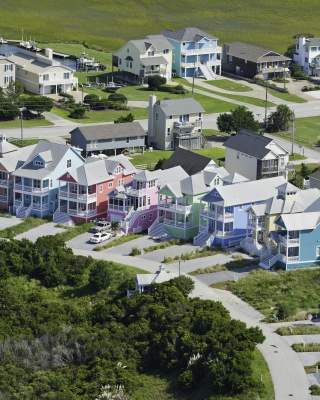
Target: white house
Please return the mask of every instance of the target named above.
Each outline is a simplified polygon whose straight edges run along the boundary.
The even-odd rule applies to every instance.
[[[225,156],[225,168],[231,173],[239,173],[250,180],[254,180],[279,176],[287,177],[287,168],[289,160],[289,153],[274,140],[264,136],[246,131],[241,131],[240,133],[227,139],[224,145],[226,149]]]
[[[21,51],[8,57],[9,61],[15,64],[16,75],[15,77],[24,87],[28,91],[33,93],[42,95],[53,94],[57,94],[60,92],[69,92],[78,86],[78,79],[75,77],[72,69],[65,66],[58,62],[53,60],[53,53],[51,49],[45,49],[45,55],[33,53],[21,50]]]
[[[171,80],[172,68],[172,47],[169,41],[162,35],[149,35],[143,39],[133,40],[129,41],[115,53],[113,55],[113,65],[118,67],[119,71],[121,71],[133,74],[139,82],[145,82],[148,77],[154,75],[159,75],[167,79],[167,81]]]
[[[307,38],[303,36],[296,37],[296,47],[295,52],[293,58],[295,63],[299,64],[307,75],[316,76],[320,77],[320,38]]]
[[[0,59],[0,88],[4,88],[3,89],[7,88],[10,84],[11,83],[15,81],[15,64],[6,58],[2,57]]]
[[[168,100],[157,100],[156,96],[150,96],[149,101],[148,136],[148,144],[158,149],[167,150],[173,150],[179,147],[183,147],[187,149],[200,149],[202,145],[202,125],[204,110],[202,106],[197,101],[192,98],[187,98]]]

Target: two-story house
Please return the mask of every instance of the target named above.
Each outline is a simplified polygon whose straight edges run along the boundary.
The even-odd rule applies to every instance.
[[[110,155],[114,155],[126,149],[145,149],[146,133],[139,122],[128,122],[130,123],[108,124],[104,124],[98,125],[77,127],[70,132],[71,138],[71,145],[75,146],[82,149],[83,153],[87,156],[94,154],[104,153]]]
[[[168,100],[157,100],[156,96],[150,96],[149,100],[148,129],[148,144],[156,149],[169,150],[173,150],[179,147],[182,147],[190,150],[195,149],[200,149],[203,143],[202,128],[204,109],[197,101],[192,98],[187,98]]]
[[[208,80],[214,79],[221,74],[221,48],[218,44],[218,39],[195,27],[189,27],[176,31],[167,30],[161,31],[163,35],[168,38],[173,47],[173,74],[182,77],[203,77]]]
[[[286,178],[280,176],[270,178],[238,183],[216,187],[201,199],[202,206],[200,212],[199,235],[206,236],[206,241],[213,245],[218,245],[224,247],[228,247],[236,244],[240,244],[240,241],[246,237],[248,226],[248,209],[253,206],[263,203],[268,199],[277,196],[278,190],[281,185],[287,184]]]
[[[113,55],[113,66],[118,67],[118,70],[132,76],[138,83],[146,83],[149,76],[156,75],[160,75],[170,82],[172,75],[172,47],[168,40],[162,35],[150,35],[142,39],[134,40],[129,41],[115,53]]]
[[[53,59],[53,53],[52,49],[45,49],[45,55],[22,50],[19,52],[7,57],[10,62],[15,64],[15,77],[23,86],[29,92],[41,95],[56,94],[62,92],[66,93],[78,88],[78,78],[74,76],[74,71],[70,68],[63,65]]]
[[[13,172],[25,163],[34,149],[36,145],[32,145],[19,148],[11,147],[6,145],[13,145],[5,140],[1,142],[1,149],[3,153],[0,159],[0,209],[12,212],[13,200],[13,185],[14,179],[12,175]]]
[[[110,221],[119,222],[122,230],[126,233],[133,232],[139,232],[146,231],[153,224],[157,217],[158,209],[158,193],[160,188],[166,183],[188,176],[181,167],[176,167],[165,171],[159,170],[152,171],[144,170],[137,174],[129,185],[116,188],[109,196],[108,218]]]
[[[136,169],[124,155],[113,156],[108,158],[99,156],[87,158],[85,163],[63,174],[59,179],[58,207],[52,219],[57,223],[76,222],[83,222],[94,219],[107,217],[108,207],[109,195],[116,187],[126,185],[130,183],[136,173]]]
[[[304,36],[298,36],[296,39],[296,45],[295,52],[293,58],[294,62],[300,65],[303,69],[303,70],[307,75],[320,77],[320,38],[307,38]]]
[[[240,42],[226,43],[223,48],[222,65],[223,70],[230,73],[252,79],[255,78],[266,79],[281,78],[289,76],[289,66],[291,59],[275,51],[267,49],[251,44]]]
[[[287,151],[274,140],[265,136],[253,133],[243,130],[238,134],[230,137],[225,141],[224,145],[226,149],[225,156],[225,168],[231,173],[237,172],[251,180],[261,179],[269,177],[280,176],[287,177],[287,173],[289,160],[289,155]]]
[[[66,172],[83,164],[84,160],[81,155],[79,149],[67,145],[49,142],[50,141],[40,140],[24,163],[11,174],[14,178],[13,191],[13,211],[19,217],[25,217],[29,215],[42,216],[53,214],[58,205],[58,198],[59,178]]]
[[[6,58],[2,57],[0,57],[0,88],[5,89],[10,85],[10,84],[15,82],[15,64]]]

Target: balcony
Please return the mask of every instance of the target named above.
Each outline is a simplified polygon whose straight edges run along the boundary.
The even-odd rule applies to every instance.
[[[168,226],[175,227],[185,229],[193,227],[192,222],[184,222],[176,221],[173,219],[169,219],[163,218],[162,220],[162,217],[159,221],[163,223],[165,225],[170,225]]]
[[[159,209],[186,214],[188,214],[191,212],[192,206],[193,205],[188,205],[172,203],[159,203],[158,208],[159,206]]]
[[[96,193],[89,194],[87,193],[79,193],[71,192],[67,190],[64,190],[60,189],[59,192],[59,198],[70,199],[78,201],[91,202],[95,202],[97,198],[97,197]]]
[[[0,203],[8,203],[8,197],[4,195],[0,195]]]
[[[36,187],[25,185],[20,184],[16,184],[14,185],[14,189],[15,191],[24,192],[42,194],[49,192],[49,187],[43,188]]]
[[[216,54],[221,54],[222,48],[221,50],[221,46],[217,46],[216,48],[210,47],[206,47],[191,49],[182,49],[181,51],[181,55],[189,56],[194,55]],[[221,60],[216,60],[219,61]]]
[[[287,238],[287,236],[286,235],[278,234],[278,238],[280,243],[282,244],[286,247],[295,246],[299,244],[299,238]]]
[[[111,204],[109,203],[108,207],[108,211],[123,212],[127,212],[131,211],[132,208],[133,210],[133,206],[129,206],[117,205]]]
[[[198,119],[193,122],[189,121],[181,122],[183,121],[178,121],[174,122],[173,128],[176,133],[183,134],[188,133],[192,133],[194,129],[201,129],[202,125],[202,119]]]
[[[9,186],[9,182],[11,182],[7,179],[0,179],[0,187],[7,187]]]
[[[40,211],[48,210],[49,208],[49,207],[48,203],[40,205],[42,204],[38,203],[35,203],[33,204],[32,205],[32,209],[37,210],[42,210]]]
[[[97,209],[87,210],[80,210],[70,209],[67,211],[68,215],[75,216],[83,218],[88,218],[93,217],[97,215]]]

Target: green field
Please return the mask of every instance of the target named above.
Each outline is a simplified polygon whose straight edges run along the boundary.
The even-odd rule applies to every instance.
[[[248,85],[241,84],[237,82],[232,81],[228,79],[218,79],[216,80],[206,81],[206,83],[218,88],[230,91],[237,92],[248,92],[252,91],[252,87],[251,89]]]
[[[52,125],[52,123],[45,119],[33,119],[31,120],[23,120],[23,127],[28,128],[43,126],[48,126]],[[4,121],[0,121],[0,129],[3,128],[20,128],[21,124],[20,119],[15,119],[17,120]]]
[[[34,38],[39,41],[57,42],[62,41],[74,41],[102,47],[106,50],[116,49],[128,39],[137,38],[147,34],[160,32],[164,28],[177,29],[186,26],[196,26],[218,37],[222,42],[238,40],[259,44],[283,51],[292,43],[292,35],[301,32],[307,32],[319,34],[319,14],[314,11],[318,9],[319,4],[318,0],[285,0],[280,3],[276,0],[265,2],[253,0],[246,0],[245,4],[231,0],[200,0],[196,3],[190,0],[160,1],[151,0],[140,2],[133,0],[120,0],[116,2],[109,0],[98,0],[91,2],[80,0],[64,0],[48,1],[31,0],[27,3],[23,0],[10,1],[6,0],[1,2],[0,27],[1,35],[15,39],[21,39],[21,28],[24,28],[25,36]]]
[[[288,93],[283,93],[273,89],[268,89],[268,93],[275,97],[277,97],[285,101],[296,103],[305,103],[306,101],[306,100],[296,95]]]
[[[295,142],[307,147],[311,147],[315,145],[318,139],[320,139],[320,117],[308,117],[306,118],[302,118],[296,119],[295,126]],[[292,134],[291,131],[289,132],[278,133],[277,135],[291,141],[291,136]]]

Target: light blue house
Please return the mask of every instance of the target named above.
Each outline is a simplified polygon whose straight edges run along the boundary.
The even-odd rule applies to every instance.
[[[173,48],[173,60],[172,65],[173,75],[184,77],[203,77],[208,80],[215,79],[217,75],[221,75],[221,48],[218,44],[218,39],[194,27],[190,27],[175,31],[165,30],[161,33],[169,40]]]
[[[317,264],[320,264],[320,211],[314,212],[306,212],[291,214],[285,214],[280,216],[276,222],[278,230],[274,235],[274,239],[278,245],[278,251],[276,255],[277,261],[280,264],[287,270],[295,269]]]
[[[52,214],[56,210],[58,199],[59,178],[65,173],[82,165],[85,162],[81,155],[81,149],[77,149],[68,145],[54,143],[42,140],[35,147],[24,164],[14,171],[12,174],[14,180],[13,189],[13,212],[19,217],[25,217],[31,215],[41,217]]]
[[[231,185],[220,186],[216,187],[202,198],[202,209],[200,213],[200,217],[199,238],[208,245],[227,247],[237,244],[247,235],[248,225],[248,209],[254,205],[260,204],[264,203],[267,199],[277,196],[280,187],[286,184],[286,179],[281,176],[253,181],[243,182]]]

